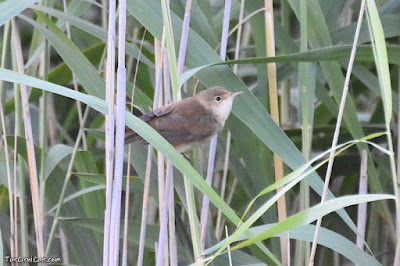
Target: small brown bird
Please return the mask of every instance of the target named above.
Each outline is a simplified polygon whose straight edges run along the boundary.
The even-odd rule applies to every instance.
[[[199,145],[209,140],[214,136],[221,131],[231,111],[233,101],[236,96],[242,93],[242,91],[231,93],[221,86],[216,86],[203,91],[192,97],[187,98],[175,103],[169,104],[139,117],[144,121],[148,123],[153,128],[181,153],[190,150]],[[136,133],[127,127],[125,138],[125,144],[137,141],[143,139]]]

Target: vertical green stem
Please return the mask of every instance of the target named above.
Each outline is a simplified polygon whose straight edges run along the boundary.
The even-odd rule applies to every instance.
[[[283,82],[282,81],[281,89],[282,87],[281,102],[281,107],[280,105],[281,113],[281,125],[283,126],[287,126],[289,125],[290,115],[290,82],[291,81],[287,80]],[[282,0],[281,3],[281,23],[283,28],[289,33],[290,29],[290,8],[288,3],[287,0]]]
[[[309,93],[311,93],[309,89],[307,80],[308,74],[308,63],[302,61],[299,65],[299,82],[300,105],[301,109],[299,110],[301,115],[300,119],[302,127],[302,153],[305,159],[309,162],[311,149],[311,142],[310,131],[311,125],[309,119],[310,115],[309,112],[310,110],[309,105],[314,103],[308,101],[310,100]],[[308,41],[307,34],[307,0],[301,0],[300,5],[300,32],[301,36],[300,41],[300,52],[304,52],[307,51],[307,45]],[[309,261],[310,247],[309,243],[304,241],[297,241],[296,256],[296,265],[304,265]],[[306,180],[302,180],[300,184],[300,211],[307,210],[310,206],[310,193],[309,186]]]
[[[196,206],[195,202],[193,186],[190,182],[187,177],[184,177],[184,184],[188,209],[188,213],[190,229],[192,242],[193,244],[193,248],[195,259],[196,262],[200,260],[202,258],[201,251],[200,237],[199,227],[199,223],[197,215]]]
[[[57,227],[58,223],[58,219],[60,215],[63,204],[68,183],[72,175],[72,169],[75,157],[78,150],[79,145],[83,135],[84,129],[85,128],[81,127],[78,134],[75,144],[73,152],[71,156],[70,162],[68,168],[68,169],[64,182],[60,196],[57,208],[54,218],[49,237],[48,244],[46,249],[45,256],[48,256],[50,251],[52,241],[54,237],[55,231]],[[88,106],[85,110],[82,122],[83,126],[84,125],[88,116],[89,112],[89,108]]]
[[[45,183],[46,185],[44,174],[46,154],[47,142],[47,122],[46,124],[47,118],[47,92],[43,90],[42,93],[42,99],[41,116],[40,121],[41,143],[40,142],[41,149],[41,153],[40,170],[39,177],[40,187],[39,185],[40,191],[39,195],[40,199],[40,203],[41,213],[44,214],[45,188]],[[42,62],[43,66],[43,80],[48,80],[48,44],[46,39],[44,39],[44,49],[43,53],[44,53]],[[42,218],[44,221],[44,216]]]
[[[24,137],[23,127],[22,112],[22,104],[20,87],[17,83],[14,88],[15,114],[15,143],[14,158],[17,157],[18,164],[18,172],[17,170],[18,178],[18,184],[20,191],[19,203],[20,217],[20,231],[21,239],[20,244],[21,256],[29,256],[28,235],[28,228],[27,205],[26,189],[25,176],[25,165],[24,158],[19,155],[17,156],[17,147],[16,149],[17,141],[17,137]],[[16,59],[13,55],[12,60],[13,69],[17,72],[17,66]]]

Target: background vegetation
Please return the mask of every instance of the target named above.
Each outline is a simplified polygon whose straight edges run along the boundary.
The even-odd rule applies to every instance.
[[[395,155],[399,133],[399,121],[400,2],[395,0],[367,1],[363,12],[363,1],[325,0],[284,0],[272,2],[259,0],[210,1],[206,0],[129,0],[111,4],[107,1],[8,0],[0,2],[0,98],[2,141],[0,145],[0,196],[1,251],[4,256],[34,256],[61,257],[62,263],[75,265],[156,264],[188,265],[192,263],[222,265],[304,265],[313,262],[317,265],[343,265],[351,262],[361,265],[392,265],[400,262],[399,227],[400,207],[397,176],[399,161]],[[232,113],[216,145],[215,164],[207,162],[214,152],[213,144],[204,145],[183,157],[156,133],[124,109],[138,115],[158,106],[190,96],[203,89],[215,85],[221,85],[232,91],[245,91],[235,100]],[[124,122],[145,138],[152,146],[137,144],[124,146],[119,133],[124,130]],[[359,17],[361,23],[355,58],[351,54]],[[316,223],[323,225],[315,242]],[[318,243],[314,259],[312,242]],[[114,52],[119,53],[117,63],[112,58]],[[165,174],[174,164],[173,175]],[[324,182],[327,193],[323,202]],[[117,38],[114,32],[122,28]]]

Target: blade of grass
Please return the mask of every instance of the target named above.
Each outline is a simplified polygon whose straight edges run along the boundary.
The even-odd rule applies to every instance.
[[[278,96],[277,85],[276,64],[274,63],[267,64],[268,84],[269,96],[270,112],[271,116],[275,123],[279,126],[279,111]],[[272,0],[265,0],[264,3],[265,10],[264,14],[265,18],[265,31],[266,53],[267,57],[271,57],[275,56],[275,47],[274,24],[274,19],[273,4]],[[288,252],[288,238],[282,237],[280,239],[281,256],[282,264],[285,265],[289,265],[289,258],[290,254]],[[283,178],[283,165],[282,160],[275,153],[273,157],[274,162],[275,174],[275,181],[278,181]],[[286,212],[286,200],[284,195],[277,201],[278,217],[279,221],[285,220],[287,216]],[[279,192],[280,188],[276,191]]]
[[[47,29],[42,25],[31,19],[21,14],[19,17],[31,24],[43,34],[48,39],[51,44],[76,75],[84,88],[89,94],[104,98],[105,92],[104,94],[105,89],[104,82],[95,68],[72,41],[48,18],[40,11],[35,11],[38,16],[44,21],[49,29]]]
[[[375,63],[377,69],[384,110],[386,130],[387,132],[388,145],[390,152],[389,158],[393,185],[394,194],[396,198],[395,206],[396,208],[396,218],[395,222],[396,226],[396,235],[397,241],[399,241],[400,235],[400,198],[399,185],[397,182],[397,177],[394,150],[391,132],[391,126],[390,126],[392,115],[392,110],[391,79],[389,70],[388,59],[386,48],[385,38],[381,22],[378,13],[377,8],[374,1],[367,0],[366,2],[367,10],[366,8],[370,37],[372,44]],[[399,260],[400,253],[395,253],[395,260]]]
[[[64,200],[67,189],[68,184],[70,179],[72,175],[72,169],[76,154],[77,151],[79,147],[81,138],[83,134],[84,129],[85,128],[81,127],[78,134],[75,144],[74,149],[69,162],[67,173],[65,177],[64,182],[59,199],[57,206],[57,210],[56,210],[50,232],[47,246],[45,255],[47,256],[51,253],[50,252],[52,245],[51,246],[58,224],[59,220],[58,219],[60,216],[63,205]],[[86,122],[86,120],[89,114],[89,108],[86,108],[83,118],[83,122]]]
[[[328,162],[329,158],[324,160],[316,166],[310,169],[311,164],[316,161],[322,158],[327,154],[328,154],[332,151],[329,150],[319,155],[315,158],[294,171],[282,179],[260,192],[260,194],[252,200],[247,208],[244,213],[238,227],[236,231],[231,237],[213,256],[214,258],[224,249],[246,230],[260,218],[262,214],[266,212],[278,199],[282,195],[288,191],[299,182],[308,176],[327,162]],[[284,187],[270,199],[257,210],[247,221],[242,224],[242,221],[249,210],[257,198],[276,189],[276,188],[284,186]],[[361,140],[347,142],[338,146],[338,147],[342,148],[334,155],[336,156],[350,147],[360,142],[366,142],[370,144],[372,143],[366,141],[369,139],[381,135],[381,134],[376,135],[374,134]]]
[[[357,263],[360,265],[374,265],[376,266],[381,265],[374,257],[364,251],[360,250],[355,244],[346,238],[341,235],[330,230],[325,228],[321,228],[321,236],[318,244],[324,246],[333,250],[339,253],[355,263]],[[293,239],[311,242],[315,231],[315,225],[310,224],[304,226],[298,227],[290,230],[288,234],[291,239]],[[276,225],[277,224],[264,224],[266,225],[257,226],[250,229],[253,233],[258,234],[263,232]],[[210,254],[216,250],[225,243],[225,239],[217,244],[210,248],[205,251],[206,255]],[[245,235],[241,235],[237,240],[238,241],[246,240],[249,238]],[[288,235],[285,231],[272,237],[278,237],[282,235]]]
[[[377,69],[384,110],[386,125],[387,129],[389,150],[391,151],[390,160],[391,169],[393,180],[394,191],[397,199],[396,204],[396,226],[399,233],[400,223],[400,198],[398,189],[394,156],[390,126],[392,115],[392,94],[390,73],[389,70],[388,57],[386,49],[385,39],[380,19],[378,14],[376,5],[373,1],[367,0],[367,17],[372,45],[375,62]]]
[[[14,192],[11,180],[11,171],[9,158],[10,154],[9,155],[8,147],[6,127],[2,102],[1,95],[0,98],[0,115],[1,125],[2,137],[4,144],[4,151],[6,167],[6,171],[8,186],[9,205],[10,219],[10,243],[11,257],[16,257],[18,253],[17,244],[17,239],[15,238],[17,231],[16,221],[14,221],[14,210],[17,206],[14,203],[13,195],[18,192],[15,190]],[[2,85],[0,83],[0,88]]]
[[[5,93],[5,89],[3,89],[3,83],[4,82],[0,81],[0,118],[1,122],[0,126],[2,133],[4,145],[4,152],[5,156],[7,177],[10,212],[10,233],[11,235],[10,240],[10,244],[11,256],[16,256],[18,253],[17,245],[18,241],[18,230],[16,217],[13,215],[16,214],[17,208],[16,202],[14,201],[13,196],[16,197],[17,190],[16,187],[17,186],[16,179],[16,174],[14,174],[14,181],[15,191],[11,184],[11,172],[9,158],[10,155],[8,149],[7,135],[4,115],[3,104]],[[3,43],[2,52],[1,63],[1,67],[4,67],[6,63],[6,52],[8,44],[8,39],[10,24],[8,21],[5,26]],[[16,169],[16,161],[14,155],[14,169]],[[1,249],[1,254],[3,254],[2,251]]]
[[[8,0],[1,3],[0,4],[0,26],[1,26],[8,21],[27,8],[31,6],[39,0],[28,0],[20,1]]]
[[[116,2],[111,0],[109,2],[109,12],[107,38],[107,48],[106,73],[106,100],[108,104],[108,111],[106,114],[105,131],[106,129],[105,154],[106,176],[106,206],[104,222],[103,254],[103,266],[107,266],[110,258],[110,246],[111,216],[112,200],[113,182],[114,160],[114,146],[115,124],[114,110],[115,82],[115,24]]]
[[[32,200],[34,216],[36,239],[37,250],[39,258],[44,256],[44,249],[42,221],[42,215],[39,206],[39,188],[35,155],[34,150],[34,143],[32,130],[31,117],[29,107],[29,100],[26,86],[21,84],[21,93],[22,105],[25,129],[26,139],[26,144],[28,156],[28,162],[30,179]],[[24,64],[20,37],[19,33],[19,29],[15,21],[12,19],[12,24],[13,46],[15,50],[15,54],[19,73],[24,75]]]
[[[342,119],[346,102],[347,94],[349,89],[349,85],[352,68],[354,61],[358,39],[359,33],[361,28],[361,24],[363,16],[364,10],[365,1],[362,0],[359,13],[358,22],[358,26],[355,33],[354,41],[349,63],[344,84],[342,97],[340,103],[339,111],[334,134],[332,142],[330,157],[325,177],[325,182],[323,192],[321,198],[321,205],[326,199],[326,197],[329,186],[333,165],[334,159],[333,155],[335,152],[339,136]],[[311,250],[309,265],[313,265],[317,246],[319,229],[321,226],[322,220],[321,216],[317,221],[313,244]]]
[[[222,29],[221,40],[220,57],[222,61],[225,61],[227,48],[230,16],[232,3],[231,0],[226,0],[225,3],[223,21],[223,27]],[[201,214],[200,227],[200,242],[202,250],[204,250],[208,219],[209,211],[209,200],[205,195],[203,198]],[[206,182],[211,188],[212,182],[214,171],[214,167],[218,134],[211,139],[209,149],[208,161]]]
[[[110,248],[109,265],[117,265],[119,262],[119,243],[121,212],[122,177],[123,173],[124,153],[125,124],[126,94],[126,79],[125,56],[126,17],[126,0],[119,1],[118,41],[118,57],[117,80],[117,97],[116,124],[115,147],[115,160],[112,196],[110,234]]]
[[[80,125],[80,127],[83,127],[82,120],[82,109],[81,105],[79,101],[76,101],[76,103],[78,114],[78,118]],[[73,86],[76,91],[78,91],[78,83],[76,75],[73,73],[72,72]],[[67,21],[65,24],[66,26],[68,40],[69,38],[71,41],[71,34],[70,25]],[[82,137],[82,143],[85,150],[87,150],[87,144],[85,132]],[[64,13],[68,14],[68,9],[67,2],[66,0],[63,0],[63,5]]]
[[[184,185],[186,200],[189,223],[190,232],[192,241],[192,246],[194,257],[195,262],[202,260],[202,250],[201,246],[199,229],[199,225],[196,208],[195,200],[195,196],[192,183],[191,184],[186,176],[184,176]],[[185,13],[182,28],[182,32],[180,44],[179,48],[179,52],[177,72],[178,78],[180,77],[183,72],[186,55],[187,46],[189,29],[191,16],[192,0],[186,1]],[[184,84],[179,83],[179,87]],[[214,37],[212,33],[210,37]]]
[[[80,29],[97,38],[102,41],[107,42],[108,36],[108,32],[104,29],[94,24],[93,24],[86,20],[79,18],[78,15],[74,15],[71,11],[71,6],[77,2],[72,2],[69,6],[69,13],[65,15],[65,13],[52,8],[35,5],[34,4],[32,8],[39,11],[46,13],[49,15],[56,17],[70,24],[75,26]],[[139,58],[140,51],[138,50],[137,46],[129,42],[126,43],[126,53],[131,56],[135,58]],[[141,61],[145,64],[150,67],[154,67],[154,65],[151,60],[150,60],[145,56],[141,54]],[[59,23],[57,23],[57,26],[60,27]]]
[[[308,161],[310,160],[312,144],[312,135],[315,91],[315,71],[311,64],[303,62],[299,64],[299,72],[298,76],[300,100],[300,119],[302,134],[302,153],[305,159]],[[300,32],[301,36],[300,45],[300,52],[307,52],[308,36],[307,29],[308,25],[307,20],[307,2],[303,0],[300,4]],[[309,261],[310,247],[309,243],[303,242],[297,242],[296,255],[296,262],[303,265]],[[300,185],[300,211],[307,210],[310,206],[310,189],[307,181],[303,180]]]
[[[365,233],[367,217],[367,204],[365,203],[361,203],[363,204],[359,204],[358,208],[357,217],[357,226],[359,230],[361,237],[357,237],[357,246],[362,250],[364,249]],[[360,169],[359,193],[360,194],[367,194],[368,192],[368,184],[367,165],[368,155],[366,150],[365,149],[362,153]]]
[[[234,250],[248,246],[260,241],[267,239],[279,233],[281,233],[293,228],[308,224],[318,219],[318,218],[335,211],[338,209],[353,205],[362,203],[367,202],[390,199],[394,200],[396,198],[394,196],[385,194],[369,194],[367,195],[359,195],[345,196],[327,201],[319,204],[307,210],[292,216],[288,218],[282,222],[277,224],[269,229],[259,234],[254,238],[247,240],[231,249]]]

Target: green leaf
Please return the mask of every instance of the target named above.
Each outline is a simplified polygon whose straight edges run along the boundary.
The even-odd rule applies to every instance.
[[[397,12],[396,14],[393,14],[381,16],[382,25],[386,38],[395,37],[400,35],[400,27],[397,26],[400,25],[400,18]],[[334,43],[347,44],[352,44],[357,23],[355,22],[346,27],[340,28],[332,32],[332,39]],[[368,28],[368,22],[364,20],[362,24],[359,38],[358,43],[366,43],[370,42],[370,36]]]
[[[361,265],[381,265],[375,258],[355,245],[354,243],[341,235],[330,230],[322,227],[319,232],[318,245],[324,246],[337,252],[350,260],[356,264]],[[287,232],[277,234],[272,237],[288,237],[291,239],[301,240],[305,241],[312,242],[315,232],[315,225],[307,225],[292,229]],[[259,234],[268,230],[278,224],[267,224],[260,226],[254,227],[250,229],[254,234]],[[212,247],[204,251],[204,254],[207,255],[213,252],[222,246],[226,241],[225,239]],[[247,236],[243,234],[236,240],[239,241],[248,240]]]
[[[69,146],[67,146],[63,144],[58,144],[54,146],[47,152],[47,153],[45,161],[44,178],[45,179],[49,178],[48,177],[58,164],[60,161],[73,152],[73,148]]]
[[[55,24],[42,13],[36,10],[37,15],[45,22],[49,29],[47,29],[42,25],[35,21],[25,16],[19,16],[23,19],[31,24],[41,32],[45,36],[67,64],[76,75],[79,81],[87,92],[91,95],[95,95],[101,98],[104,98],[105,92],[105,85],[103,80],[95,68],[76,46]]]
[[[396,198],[392,195],[380,194],[370,194],[366,195],[358,195],[346,196],[326,201],[315,206],[309,209],[294,215],[279,223],[267,230],[259,234],[255,237],[248,240],[234,247],[233,249],[237,249],[245,247],[253,244],[259,241],[262,241],[280,233],[282,233],[294,228],[308,224],[330,213],[342,208],[361,203],[381,200],[390,199],[394,200]]]
[[[43,6],[34,5],[32,8],[58,18],[67,22],[95,37],[103,41],[103,42],[107,42],[107,32],[103,28],[88,21],[80,18],[69,13],[67,14],[58,10]],[[128,42],[125,42],[126,53],[137,59],[139,54],[139,50],[136,45]],[[142,53],[140,57],[140,61],[150,67],[154,68],[154,63],[150,60]]]
[[[314,49],[328,47],[332,46],[332,40],[320,7],[319,1],[315,0],[307,0],[308,26],[308,36],[310,44]],[[334,61],[330,62],[322,61],[320,65],[325,79],[330,88],[337,103],[340,103],[342,96],[344,81],[344,76],[339,62]],[[360,139],[364,137],[363,129],[358,119],[354,101],[352,95],[347,95],[343,116],[343,120],[344,124],[354,139]],[[382,186],[378,177],[372,158],[372,156],[367,145],[361,143],[357,146],[359,150],[365,149],[369,152],[368,167],[368,172],[371,177],[370,179],[372,192],[382,191]],[[297,17],[300,18],[299,11],[299,1],[289,0],[288,1]],[[389,212],[386,202],[379,202],[387,216]],[[357,230],[348,219],[347,222],[355,233]],[[392,223],[390,219],[388,223]]]
[[[105,174],[85,173],[78,172],[76,173],[72,173],[80,179],[84,180],[93,184],[100,185],[106,185],[106,178]],[[135,176],[130,176],[130,189],[133,193],[137,193],[137,197],[143,194],[143,183],[139,177]],[[126,183],[126,176],[123,176],[123,184],[127,184]],[[126,187],[125,185],[122,188],[123,191],[125,191]]]
[[[0,25],[1,27],[4,23],[20,13],[27,8],[31,6],[39,0],[17,0],[19,1],[12,0],[8,0],[1,3],[0,4]]]
[[[72,200],[81,196],[87,195],[88,193],[101,190],[105,190],[106,186],[104,185],[97,185],[95,186],[87,187],[68,196],[63,200],[63,204],[64,204]],[[49,210],[47,211],[46,215],[48,215],[55,211],[58,207],[58,204],[54,206]],[[101,209],[100,207],[99,209]]]
[[[81,257],[84,265],[89,265],[94,262],[96,265],[101,264],[101,251],[96,241],[92,232],[83,228],[72,226],[68,224],[63,224],[61,226],[70,245],[72,253],[76,257]],[[45,195],[46,199],[51,205],[55,205],[59,201],[59,197],[66,174],[59,166],[56,166],[46,181],[46,191]],[[81,216],[83,213],[81,206],[78,201],[71,201],[62,208],[63,215],[70,216]],[[27,162],[26,146],[26,142],[24,138],[18,137],[17,142],[18,140],[17,150],[19,155]],[[72,183],[67,184],[66,194],[69,195],[75,193],[76,191]],[[36,160],[40,162],[41,149],[36,144],[35,147]],[[8,145],[13,148],[14,142],[14,136],[8,136]]]
[[[80,218],[76,218],[60,217],[60,221],[63,223],[67,223],[71,224],[75,226],[78,225],[100,233],[104,235],[104,220],[102,219]],[[148,224],[146,227],[146,236],[145,247],[151,250],[154,250],[154,244],[158,239],[158,235],[159,227],[156,225],[152,225]],[[134,222],[135,223],[130,222],[129,224],[128,241],[132,243],[139,244],[140,230],[140,223]],[[121,239],[123,236],[123,230],[121,230]],[[182,247],[179,245],[180,249]]]
[[[382,26],[375,3],[374,1],[368,0],[366,2],[367,18],[369,27],[370,37],[372,42],[373,52],[377,69],[380,87],[382,95],[382,99],[384,107],[386,124],[389,126],[391,120],[392,114],[392,103],[391,86],[389,68],[388,59],[388,55],[386,49],[385,37]]]

